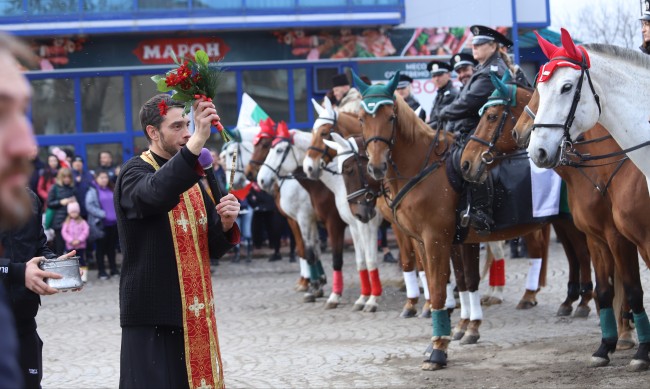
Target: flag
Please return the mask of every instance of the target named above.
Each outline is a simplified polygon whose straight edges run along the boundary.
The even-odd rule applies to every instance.
[[[237,124],[236,128],[242,128],[258,126],[260,121],[268,118],[269,116],[247,93],[243,93],[242,98],[242,102],[239,113]]]

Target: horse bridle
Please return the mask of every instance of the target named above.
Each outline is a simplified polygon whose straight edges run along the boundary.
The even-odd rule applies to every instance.
[[[364,142],[364,146],[367,150],[368,145],[372,142],[378,141],[387,144],[389,151],[392,151],[392,148],[395,142],[396,130],[397,121],[396,108],[394,104],[392,114],[388,120],[392,122],[391,135],[389,139],[379,136],[374,136],[367,139],[363,138]]]
[[[326,145],[324,149],[309,145],[308,150],[313,150],[320,153],[321,161],[321,167],[327,170],[326,165],[332,161],[329,156],[328,151],[332,149]],[[331,133],[337,125],[338,119],[338,115],[336,112],[333,119],[320,117],[318,119],[332,123],[332,126],[327,134],[321,134],[322,138],[329,137],[331,140]],[[326,157],[330,158],[329,162],[324,162]]]
[[[347,200],[349,203],[361,205],[372,206],[372,203],[378,198],[382,191],[373,191],[368,181],[363,173],[363,168],[362,159],[369,159],[365,156],[363,156],[352,148],[353,146],[349,140],[350,146],[350,151],[337,154],[340,157],[347,154],[351,154],[354,158],[358,171],[359,180],[361,184],[361,189],[355,191],[347,195]]]
[[[300,165],[296,157],[293,148],[294,147],[286,147],[282,155],[281,159],[279,163],[275,168],[265,162],[261,163],[268,168],[275,174],[278,179],[294,178],[295,176],[293,174],[285,175],[284,176],[280,174],[280,168],[283,164],[288,156],[290,151],[295,161],[297,166],[301,166]],[[291,139],[281,138],[278,144],[285,142],[287,142],[289,146],[291,146]]]
[[[574,94],[573,100],[567,117],[564,124],[550,123],[535,123],[532,127],[532,132],[537,128],[543,127],[548,128],[560,128],[564,130],[564,135],[561,150],[561,158],[565,153],[567,148],[571,148],[573,142],[570,135],[570,129],[575,118],[575,113],[581,97],[581,91],[585,74],[596,103],[599,111],[599,117],[602,112],[599,95],[595,91],[591,78],[588,65],[587,64],[585,54],[581,52],[582,56],[582,61],[579,62],[571,58],[561,56],[553,58],[549,61],[551,62],[555,60],[563,60],[574,64],[580,66],[581,72]]]
[[[484,164],[488,165],[492,164],[495,160],[500,159],[508,158],[511,154],[500,153],[495,156],[494,153],[494,148],[503,131],[506,121],[510,115],[513,121],[517,120],[511,112],[511,99],[505,99],[501,97],[492,97],[487,100],[500,100],[503,104],[494,104],[491,106],[500,105],[506,106],[501,115],[501,119],[497,128],[493,135],[491,140],[487,141],[472,134],[467,141],[474,141],[488,147],[487,150],[481,153],[481,160]]]

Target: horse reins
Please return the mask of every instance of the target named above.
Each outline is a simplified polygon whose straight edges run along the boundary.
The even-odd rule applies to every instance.
[[[282,175],[280,173],[280,168],[288,156],[290,151],[295,161],[297,166],[300,166],[293,150],[293,147],[287,147],[283,152],[280,162],[275,168],[265,162],[261,163],[268,168],[275,174],[278,179],[290,179],[298,177],[294,174]],[[291,141],[288,139],[282,138],[279,143],[286,142],[288,143],[288,146],[291,146]]]

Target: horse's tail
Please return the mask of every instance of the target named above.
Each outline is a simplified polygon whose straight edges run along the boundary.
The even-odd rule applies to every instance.
[[[619,272],[614,269],[614,297],[612,303],[612,307],[614,311],[617,322],[617,327],[620,336],[621,332],[625,327],[622,322],[622,314],[628,310],[629,310],[626,303],[626,296],[624,288],[622,279]]]

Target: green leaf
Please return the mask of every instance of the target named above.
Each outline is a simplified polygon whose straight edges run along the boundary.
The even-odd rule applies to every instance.
[[[195,54],[195,59],[197,63],[202,65],[204,66],[208,66],[209,60],[209,58],[206,52],[202,50],[197,50]]]
[[[183,93],[178,92],[172,95],[172,97],[173,100],[184,102],[190,102],[194,100],[192,96],[187,95]]]
[[[176,55],[174,51],[172,49],[171,52],[171,56],[173,61],[178,65],[180,65],[180,64]]]
[[[161,77],[156,82],[157,88],[159,92],[163,92],[163,93],[171,91],[173,88],[168,86],[166,82],[166,79]],[[153,81],[153,76],[152,79]]]

